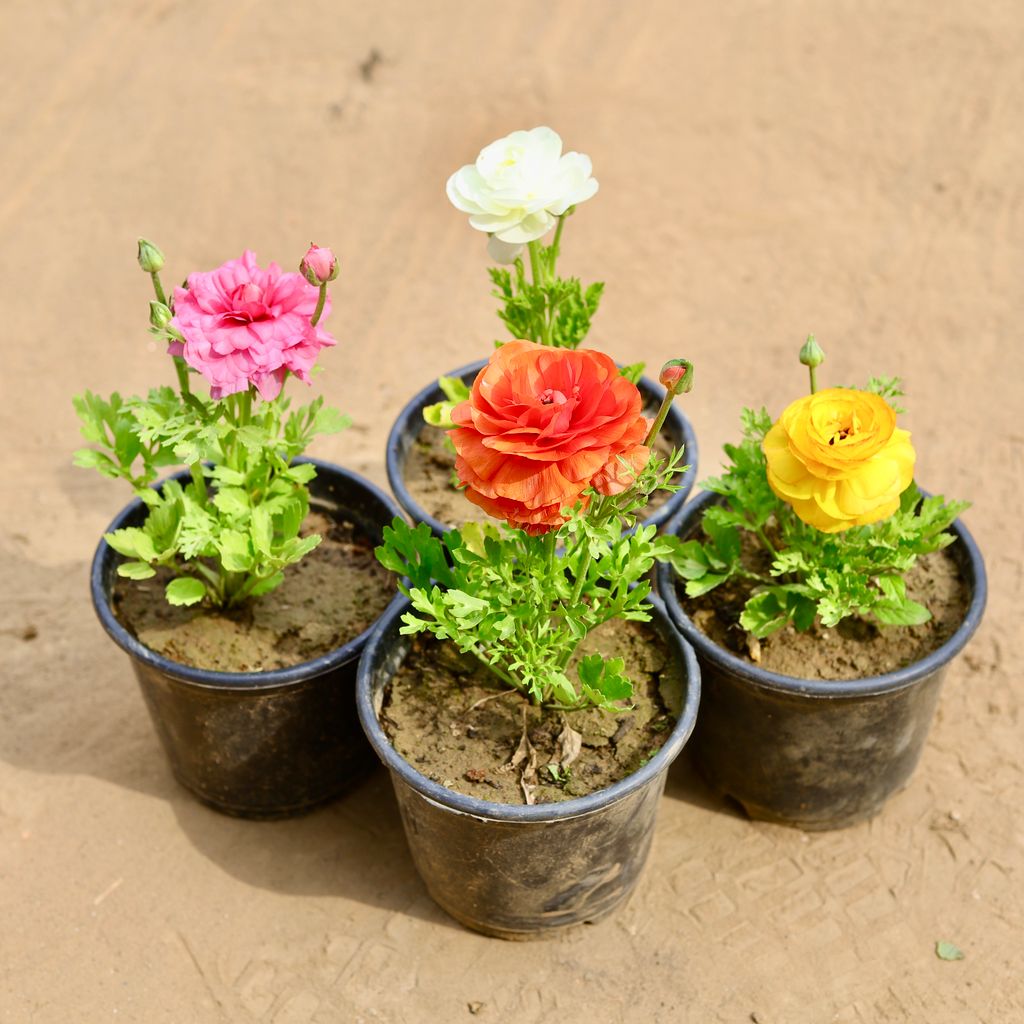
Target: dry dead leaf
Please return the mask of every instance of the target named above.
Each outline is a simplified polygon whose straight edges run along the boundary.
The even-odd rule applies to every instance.
[[[554,761],[558,763],[564,772],[580,755],[582,746],[582,735],[567,724],[563,724],[563,729],[557,738]]]

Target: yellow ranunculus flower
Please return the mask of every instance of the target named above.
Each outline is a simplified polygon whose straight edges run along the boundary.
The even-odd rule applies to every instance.
[[[908,431],[896,428],[896,413],[879,395],[854,389],[830,388],[804,397],[790,404],[764,438],[768,482],[776,495],[790,505],[801,520],[824,532],[835,532],[885,519],[899,508],[900,494],[912,483],[915,454]]]

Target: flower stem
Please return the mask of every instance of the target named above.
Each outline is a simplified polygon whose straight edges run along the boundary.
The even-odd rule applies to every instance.
[[[675,397],[670,391],[666,391],[657,415],[651,427],[644,443],[646,447],[650,447],[658,435],[664,423]]]
[[[542,244],[539,239],[527,243],[530,259],[531,271],[534,287],[541,291],[553,276],[554,268],[554,258],[547,267]],[[539,323],[534,332],[536,336],[531,339],[540,344],[548,346],[552,345],[553,323],[553,310],[549,304],[550,300],[548,295],[544,294],[544,308],[539,319]]]
[[[319,296],[315,310],[310,322],[311,326],[315,327],[320,320],[324,307],[326,299],[327,289],[326,283],[321,283],[319,290]]]
[[[173,360],[179,386],[179,390],[182,396],[189,394],[190,390],[188,378],[188,368],[182,356],[173,356]],[[156,300],[164,306],[168,306],[166,295],[157,270],[150,274]]]
[[[810,385],[810,393],[815,394],[817,389],[816,380],[816,366],[808,366]]]
[[[531,272],[534,285],[540,288],[544,283],[539,249],[541,245],[540,240],[532,240],[527,245],[530,260]]]
[[[157,301],[166,306],[167,304],[166,295],[163,288],[157,270],[150,273],[155,295],[157,299]]]
[[[554,264],[560,253],[560,242],[565,220],[568,214],[562,214],[559,218],[552,244],[552,264],[551,268],[554,272]]]

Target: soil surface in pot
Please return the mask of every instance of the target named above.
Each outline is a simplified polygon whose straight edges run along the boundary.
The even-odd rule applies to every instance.
[[[681,678],[656,632],[640,623],[611,621],[584,640],[579,654],[594,652],[625,659],[625,673],[634,683],[633,707],[618,714],[592,709],[568,714],[534,707],[517,691],[502,691],[500,682],[471,655],[461,655],[452,645],[418,637],[386,692],[380,720],[396,751],[422,774],[456,792],[497,803],[524,804],[527,789],[536,803],[559,802],[601,790],[630,775],[658,752],[674,725],[681,706]],[[568,740],[561,738],[567,724],[582,737],[578,756],[563,770],[560,766]],[[525,724],[530,745],[521,749]]]
[[[117,578],[111,602],[118,620],[148,648],[176,662],[200,668],[226,672],[267,671],[296,665],[332,651],[359,635],[377,619],[397,590],[394,576],[379,565],[373,553],[374,544],[349,521],[337,520],[312,509],[303,526],[302,534],[319,533],[323,539],[313,551],[285,570],[285,580],[279,587],[242,608],[222,613],[169,605],[162,594],[171,575],[164,570],[148,580],[138,582]]]
[[[853,617],[828,630],[817,622],[804,634],[789,626],[759,641],[739,626],[739,617],[752,589],[748,581],[732,581],[694,600],[686,597],[682,581],[676,581],[680,603],[697,627],[715,643],[758,667],[792,677],[825,680],[847,680],[889,673],[919,660],[946,642],[964,620],[971,594],[953,557],[945,550],[922,556],[906,576],[908,597],[925,605],[932,613],[931,621],[913,627],[886,627],[869,620]],[[767,572],[767,556],[744,535],[743,561],[754,571]]]
[[[454,526],[474,521],[479,522],[494,521],[468,501],[456,487],[457,480],[454,474],[455,455],[446,443],[448,434],[442,429],[424,424],[408,453],[403,469],[403,479],[409,494],[425,512],[440,522]],[[663,490],[654,492],[643,515],[648,517],[658,510],[670,496],[669,492]],[[655,451],[666,460],[673,450],[672,440],[663,431],[655,441]],[[645,410],[645,415],[653,415],[650,410]]]

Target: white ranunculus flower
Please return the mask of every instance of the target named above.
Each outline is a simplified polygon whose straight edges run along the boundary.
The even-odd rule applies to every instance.
[[[506,265],[514,263],[523,249],[523,243],[511,243],[503,241],[496,235],[492,234],[488,236],[487,250],[489,257],[497,263]]]
[[[589,157],[576,152],[562,153],[562,141],[558,134],[546,126],[526,131],[517,131],[484,147],[474,164],[462,166],[447,182],[447,195],[455,207],[470,215],[470,226],[488,233],[501,242],[520,245],[540,238],[554,226],[556,218],[569,208],[590,198],[598,191],[598,182],[591,176],[592,166]]]

